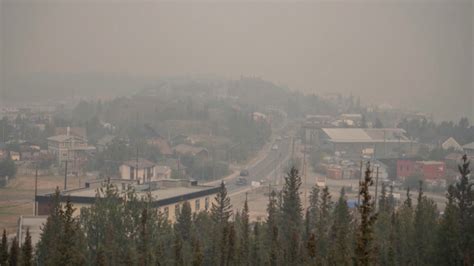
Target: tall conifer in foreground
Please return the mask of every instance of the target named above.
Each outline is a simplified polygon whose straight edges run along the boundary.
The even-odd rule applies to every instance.
[[[373,264],[374,260],[373,241],[373,224],[375,223],[376,219],[374,200],[373,201],[372,197],[369,192],[369,187],[373,185],[373,181],[371,175],[370,163],[368,161],[366,168],[364,180],[360,181],[360,189],[359,194],[361,195],[362,199],[361,205],[358,207],[360,216],[360,224],[357,232],[356,241],[355,255],[354,260],[354,264],[364,266]]]

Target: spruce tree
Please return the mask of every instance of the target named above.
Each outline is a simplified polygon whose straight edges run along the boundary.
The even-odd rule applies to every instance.
[[[246,265],[248,264],[250,243],[250,234],[249,213],[247,194],[246,196],[243,209],[241,215],[241,222],[240,227],[241,225],[240,235],[241,233],[240,242],[240,260],[241,264]]]
[[[215,258],[216,262],[219,261],[221,265],[224,265],[226,260],[226,256],[228,249],[229,219],[232,214],[232,206],[230,202],[224,182],[221,182],[220,188],[216,196],[211,208],[211,218],[213,222],[213,226],[216,234],[213,234],[213,258]]]
[[[201,250],[201,245],[199,240],[196,240],[194,246],[193,255],[192,266],[199,266],[203,265],[203,254]]]
[[[5,228],[3,230],[2,239],[0,245],[0,266],[6,266],[8,263],[8,255],[9,257],[8,248],[8,241]]]
[[[21,248],[21,264],[24,266],[29,266],[33,265],[33,250],[31,236],[29,230],[29,228],[27,228],[25,239],[23,244]]]
[[[360,216],[360,222],[359,227],[357,232],[355,253],[354,264],[363,266],[370,265],[374,263],[373,241],[373,225],[377,218],[376,214],[374,213],[375,209],[374,202],[369,192],[369,187],[373,185],[373,181],[371,175],[370,163],[368,161],[367,165],[364,178],[360,183],[359,195],[360,194],[362,198],[361,204],[358,208]]]
[[[320,189],[316,184],[311,190],[309,200],[309,206],[308,210],[309,212],[308,221],[308,226],[311,228],[316,228],[316,226],[318,222],[319,212],[320,212],[319,205],[319,197]]]
[[[16,237],[14,237],[11,244],[9,254],[9,261],[8,259],[9,266],[15,266],[19,265],[19,250],[18,241]]]
[[[352,218],[348,207],[344,188],[342,188],[340,194],[337,204],[335,206],[333,213],[333,221],[330,232],[330,241],[329,260],[329,264],[334,265],[350,265],[352,256],[352,249],[351,245],[352,241],[352,233],[351,228]]]
[[[191,239],[192,221],[192,212],[190,203],[186,200],[182,205],[182,207],[175,224],[175,229],[183,241],[187,242]]]
[[[414,263],[415,253],[416,251],[414,247],[414,212],[409,188],[407,187],[406,198],[402,205],[397,212],[396,226],[397,238],[396,245],[399,252],[395,253],[396,261],[401,265],[411,265]]]
[[[184,264],[182,250],[182,242],[178,234],[175,234],[174,249],[174,265],[177,266],[183,266]]]
[[[438,213],[436,205],[433,200],[427,198],[423,193],[422,182],[420,182],[417,204],[415,211],[414,226],[414,242],[416,251],[415,262],[418,265],[430,265],[434,263],[435,254],[434,253],[434,245],[436,238],[435,238],[437,231],[437,221]]]
[[[474,188],[473,190],[474,183],[468,181],[471,172],[469,167],[470,163],[465,154],[462,158],[463,162],[458,168],[461,175],[460,181],[456,183],[454,193],[457,203],[459,211],[461,236],[460,245],[464,265],[472,265],[474,262],[474,195]]]
[[[250,265],[257,266],[261,265],[262,264],[261,253],[261,248],[262,250],[261,244],[260,225],[259,221],[254,224],[252,246],[250,254]]]
[[[301,200],[299,194],[299,189],[301,185],[301,178],[296,168],[292,167],[285,178],[285,182],[282,199],[283,199],[282,214],[283,233],[282,238],[283,236],[285,246],[284,250],[285,264],[294,263],[298,253],[298,249],[301,239],[300,237],[302,224],[302,209]]]
[[[316,225],[316,238],[318,250],[317,255],[318,260],[323,264],[327,264],[328,259],[329,245],[329,236],[330,226],[332,222],[331,220],[332,204],[331,196],[329,192],[329,189],[326,185],[320,193],[320,200],[318,218]]]
[[[440,265],[461,265],[463,256],[460,245],[461,243],[460,216],[458,206],[455,201],[455,189],[452,185],[448,187],[447,199],[448,201],[445,208],[444,213],[441,219],[438,234],[436,251],[437,259]]]

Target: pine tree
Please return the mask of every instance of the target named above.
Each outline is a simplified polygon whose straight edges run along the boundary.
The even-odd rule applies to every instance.
[[[31,236],[29,230],[29,228],[27,228],[25,239],[23,244],[21,248],[21,264],[24,266],[29,266],[33,265],[33,252]]]
[[[331,220],[332,202],[328,187],[326,185],[320,193],[320,203],[318,216],[319,218],[316,224],[316,238],[318,250],[317,255],[319,261],[324,264],[327,264],[329,248],[329,232],[330,226],[332,222]]]
[[[246,265],[248,264],[249,252],[250,241],[250,237],[249,212],[247,196],[246,194],[246,197],[241,215],[241,225],[240,223],[241,228],[240,232],[241,236],[240,241],[240,260],[241,264]]]
[[[280,261],[281,261],[280,257],[280,253],[281,251],[278,239],[279,239],[279,231],[277,226],[273,226],[272,228],[269,255],[269,265],[272,266],[280,265]]]
[[[8,262],[10,266],[16,266],[20,263],[18,263],[19,255],[19,249],[18,242],[16,237],[14,237],[11,244],[9,254],[9,258]]]
[[[182,243],[180,238],[179,235],[175,234],[174,249],[174,265],[177,266],[183,266],[184,264],[182,250]]]
[[[385,183],[382,183],[381,195],[379,199],[377,219],[374,226],[375,239],[375,243],[377,254],[377,262],[383,265],[387,265],[388,263],[389,240],[389,236],[391,219],[391,208],[389,203],[389,199],[387,195],[386,187]]]
[[[58,187],[54,194],[51,198],[50,208],[50,212],[45,225],[42,229],[42,232],[40,237],[40,241],[38,242],[35,254],[36,255],[36,259],[40,265],[55,265],[60,263],[59,259],[61,255],[59,252],[59,245],[63,236],[64,229],[63,228],[63,214],[62,205],[60,202],[60,192]]]
[[[415,211],[414,226],[414,234],[415,238],[414,241],[416,252],[415,260],[417,265],[430,265],[434,263],[434,246],[436,233],[437,219],[438,214],[436,205],[432,200],[427,198],[423,193],[422,182],[420,182],[417,204]]]
[[[308,221],[308,226],[311,228],[316,228],[316,226],[318,222],[319,212],[320,212],[319,205],[319,196],[320,190],[319,188],[316,184],[312,189],[310,193],[309,202],[309,206],[308,210],[309,212]]]
[[[464,265],[472,265],[474,262],[474,241],[474,190],[473,188],[474,184],[469,182],[469,176],[471,172],[469,167],[470,163],[468,160],[466,155],[462,156],[463,163],[459,167],[459,171],[461,175],[460,181],[455,186],[454,192],[459,211],[461,236],[460,246]]]
[[[177,219],[175,226],[175,229],[183,241],[189,241],[191,237],[192,221],[192,212],[190,203],[186,200],[182,205],[182,207]]]
[[[333,214],[334,219],[331,228],[330,237],[329,264],[334,265],[351,265],[352,249],[351,245],[352,241],[352,235],[351,228],[352,218],[350,214],[345,195],[345,191],[342,187],[338,201],[334,209]]]
[[[194,245],[193,258],[192,262],[192,266],[199,266],[203,265],[203,255],[201,249],[201,245],[199,240],[196,240]]]
[[[211,218],[213,222],[213,226],[216,233],[213,236],[213,251],[215,260],[220,262],[220,265],[225,265],[226,256],[228,249],[229,219],[232,214],[230,199],[227,194],[227,190],[224,183],[222,181],[220,188],[216,196],[211,208]]]
[[[316,264],[317,248],[316,237],[314,233],[310,233],[310,234],[306,243],[307,255],[310,258],[306,259],[308,260],[308,264],[312,265]]]
[[[374,257],[373,250],[373,225],[377,218],[376,214],[374,212],[374,202],[369,192],[369,187],[373,185],[373,181],[371,175],[370,163],[368,161],[366,169],[364,180],[360,182],[360,188],[359,193],[362,198],[362,204],[358,207],[360,215],[360,223],[357,234],[356,243],[354,263],[356,265],[363,265],[361,266],[372,265]]]
[[[8,242],[5,228],[3,231],[2,238],[0,245],[0,266],[6,266],[8,263],[8,259],[9,255],[8,250]]]
[[[406,194],[406,199],[398,210],[397,215],[396,230],[398,234],[397,242],[397,249],[400,251],[396,253],[396,261],[401,265],[412,265],[414,262],[415,253],[416,251],[414,247],[414,212],[411,198],[410,194],[410,190],[408,187]]]
[[[438,232],[437,243],[437,248],[438,261],[440,265],[461,265],[463,256],[460,245],[461,244],[460,239],[461,238],[460,231],[460,218],[458,206],[455,202],[455,189],[453,185],[448,187],[447,199],[448,201],[445,208],[444,213],[441,219],[440,223],[440,227]]]
[[[225,265],[229,266],[232,265],[237,265],[236,262],[236,232],[235,227],[233,223],[232,223],[227,227],[229,228],[228,239],[228,249],[226,250],[226,254]]]
[[[260,228],[260,224],[261,223],[257,222],[254,225],[252,247],[250,257],[250,265],[257,266],[261,265],[262,264],[261,253],[261,249]]]
[[[286,239],[284,251],[285,259],[285,264],[294,263],[298,254],[297,249],[300,244],[300,235],[302,223],[302,211],[301,200],[299,196],[299,189],[301,185],[301,178],[296,168],[292,167],[285,178],[285,184],[283,190],[282,223],[283,235],[283,239]]]

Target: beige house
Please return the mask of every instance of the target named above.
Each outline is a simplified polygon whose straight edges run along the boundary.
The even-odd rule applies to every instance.
[[[157,179],[156,170],[156,164],[148,160],[141,158],[135,160],[130,160],[125,162],[121,165],[119,169],[120,173],[120,178],[122,179],[135,180],[139,183],[144,183],[154,181]]]
[[[158,180],[159,179],[170,179],[171,177],[172,170],[171,169],[169,166],[159,165],[155,167],[155,174]]]
[[[86,139],[79,136],[71,135],[65,134],[67,135],[58,135],[48,138],[48,151],[55,155],[57,159],[58,163],[62,163],[66,161],[76,160],[82,158],[89,152],[95,151],[95,147],[89,146]]]
[[[120,195],[124,195],[129,187],[133,187],[137,194],[138,198],[145,197],[149,192],[152,197],[152,205],[157,211],[163,213],[171,223],[176,221],[176,216],[185,201],[189,202],[193,213],[210,210],[215,197],[219,190],[219,187],[198,185],[197,181],[183,180],[158,180],[144,185],[140,185],[130,180],[112,179],[107,181],[115,185]],[[61,193],[61,202],[65,203],[67,200],[71,201],[76,209],[74,215],[80,215],[81,208],[89,208],[96,200],[97,189],[105,183],[105,179],[86,183],[84,188],[65,191]],[[48,215],[50,211],[50,204],[51,194],[35,196],[38,204],[38,211],[39,215]]]

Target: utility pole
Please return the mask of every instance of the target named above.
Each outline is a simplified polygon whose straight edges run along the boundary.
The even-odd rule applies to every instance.
[[[35,167],[35,189],[34,206],[34,216],[38,215],[37,214],[37,199],[36,201],[37,193],[37,189],[38,173],[38,162],[36,162]]]
[[[135,169],[137,182],[140,183],[138,175],[139,171],[138,172],[139,162],[138,156],[139,150],[138,146],[137,144],[136,151],[136,167]],[[137,115],[138,117],[138,114]]]
[[[306,143],[305,141],[303,148],[303,167],[304,185],[304,209],[306,212],[307,198],[307,183],[306,166]]]
[[[378,187],[379,171],[379,166],[377,166],[376,171],[376,175],[375,190],[375,210],[377,210],[377,204],[378,200],[377,197]]]
[[[358,191],[358,207],[360,204],[360,185],[363,173],[362,174],[363,162],[361,159],[360,164],[360,169],[359,182],[358,186],[359,190]]]
[[[65,174],[64,185],[64,190],[67,190],[67,177],[68,165],[68,161],[66,158],[65,165],[65,172],[64,176]]]

